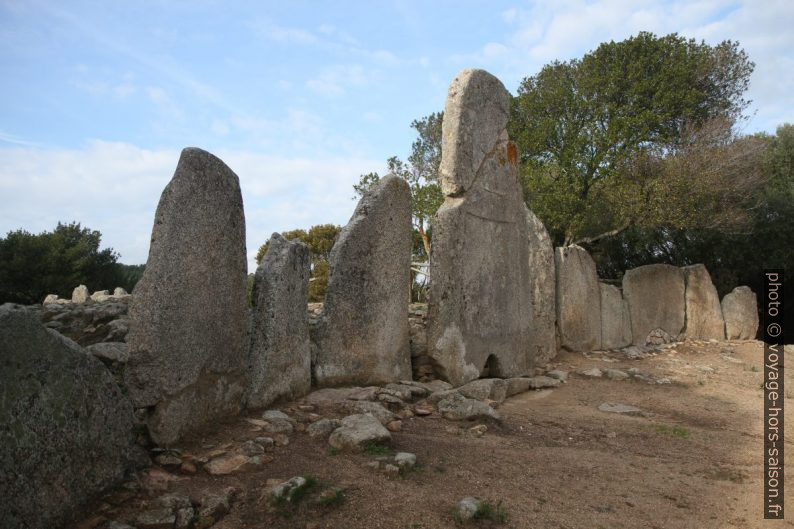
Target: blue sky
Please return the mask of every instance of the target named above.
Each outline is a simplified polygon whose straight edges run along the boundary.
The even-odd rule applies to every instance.
[[[794,121],[794,1],[767,1],[760,3],[716,1],[662,2],[599,0],[585,2],[407,1],[360,2],[68,1],[0,1],[0,233],[22,228],[35,232],[53,228],[58,221],[76,220],[103,233],[103,244],[118,250],[124,263],[145,263],[153,217],[160,192],[170,179],[182,146],[198,146],[217,154],[240,176],[246,210],[250,269],[256,250],[270,233],[325,222],[344,224],[353,210],[352,185],[361,173],[384,170],[387,156],[408,154],[413,136],[410,121],[443,108],[447,85],[462,67],[482,67],[497,75],[513,94],[522,78],[535,73],[548,61],[578,57],[604,41],[623,39],[644,29],[659,34],[676,32],[714,44],[726,39],[738,40],[757,66],[751,82],[752,118],[744,131],[773,131],[778,124]]]

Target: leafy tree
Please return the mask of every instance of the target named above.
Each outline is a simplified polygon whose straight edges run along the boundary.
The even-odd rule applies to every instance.
[[[542,218],[556,243],[591,242],[617,234],[635,225],[646,228],[659,226],[692,227],[735,201],[709,197],[708,192],[720,188],[710,185],[698,190],[699,218],[687,218],[687,196],[699,180],[694,172],[680,172],[688,166],[676,160],[692,160],[693,146],[720,149],[732,143],[731,129],[750,102],[743,99],[754,65],[736,43],[727,40],[713,47],[675,34],[660,37],[643,32],[624,41],[604,43],[581,59],[548,64],[537,74],[523,80],[515,97],[509,130],[520,149],[525,188],[530,207]],[[729,171],[722,171],[720,185],[729,180]]]
[[[421,240],[424,260],[431,254],[431,241],[429,235],[431,220],[443,201],[443,197],[438,179],[438,173],[441,160],[441,129],[443,118],[443,112],[438,112],[413,121],[410,126],[419,133],[412,146],[407,163],[394,156],[387,160],[388,173],[394,174],[403,178],[409,183],[412,195],[412,215],[415,228]],[[377,171],[360,176],[359,183],[353,186],[357,196],[361,196],[381,179]]]
[[[331,224],[313,225],[309,230],[297,229],[281,233],[288,240],[298,239],[307,245],[310,252],[312,271],[311,281],[309,285],[309,302],[324,301],[328,281],[330,253],[342,227]],[[260,266],[269,245],[269,240],[258,249],[256,261]]]
[[[74,222],[69,224],[59,223],[52,232],[45,232],[35,235],[23,230],[9,232],[6,237],[0,240],[0,302],[40,303],[47,294],[54,293],[62,297],[69,297],[73,289],[79,284],[84,284],[94,290],[112,288],[123,283],[123,272],[117,263],[118,255],[111,247],[100,251],[101,233]]]

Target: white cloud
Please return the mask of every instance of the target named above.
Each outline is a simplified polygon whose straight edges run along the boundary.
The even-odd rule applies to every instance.
[[[64,149],[33,147],[0,147],[0,235],[21,228],[34,232],[50,230],[60,221],[77,221],[103,234],[103,247],[112,247],[121,254],[121,261],[130,264],[145,262],[155,210],[162,190],[171,178],[179,157],[179,150],[149,150],[125,143],[93,141],[81,149]],[[253,272],[253,258],[259,246],[274,232],[322,223],[345,224],[354,209],[352,186],[362,173],[381,169],[382,162],[358,157],[331,157],[323,159],[306,159],[262,154],[248,151],[230,150],[215,152],[240,177],[246,215],[249,268]]]
[[[366,71],[361,65],[354,64],[352,65],[339,65],[323,68],[317,76],[307,81],[306,86],[311,90],[320,95],[328,97],[337,97],[343,95],[349,88],[366,86],[369,82],[374,73]]]

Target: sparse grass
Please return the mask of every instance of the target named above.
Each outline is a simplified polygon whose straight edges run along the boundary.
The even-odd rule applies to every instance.
[[[305,483],[293,488],[281,497],[271,499],[271,504],[276,508],[277,512],[283,516],[289,516],[294,508],[316,487],[317,483],[316,478],[310,475],[303,476]]]
[[[333,447],[329,447],[328,452],[329,455],[331,456],[335,456],[341,453],[341,451],[339,448]]]
[[[672,426],[661,424],[654,427],[656,431],[663,434],[681,438],[686,439],[691,436],[691,431],[684,427],[680,426]]]
[[[479,507],[474,515],[474,520],[487,520],[502,524],[506,522],[508,517],[506,509],[502,506],[502,502],[500,500],[496,505],[486,500],[481,502]]]
[[[387,446],[376,443],[371,442],[366,445],[364,450],[367,454],[372,455],[382,456],[387,455],[392,455],[396,452],[393,449]]]
[[[754,365],[750,367],[750,371],[753,372],[758,372],[758,368]]]

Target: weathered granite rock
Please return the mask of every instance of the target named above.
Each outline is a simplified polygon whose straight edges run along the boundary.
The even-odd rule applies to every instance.
[[[739,286],[724,297],[721,304],[722,312],[724,318],[726,335],[726,339],[739,339],[746,340],[755,339],[757,333],[759,321],[758,316],[756,295],[748,286]]]
[[[247,323],[245,222],[238,178],[221,160],[200,149],[188,148],[183,150],[173,178],[163,192],[156,212],[148,261],[142,278],[136,286],[129,311],[131,323],[127,340],[130,345],[130,361],[125,372],[125,381],[135,406],[151,408],[147,423],[154,442],[163,445],[174,443],[187,431],[239,412],[247,385],[246,376]]]
[[[618,349],[630,345],[632,340],[631,329],[631,322],[627,305],[619,288],[605,283],[599,283],[601,302],[601,349]]]
[[[53,303],[57,303],[60,301],[58,295],[54,294],[50,294],[45,297],[45,298],[42,303],[42,305],[50,304]]]
[[[391,434],[376,418],[369,414],[354,414],[346,417],[342,419],[339,427],[330,436],[328,441],[331,446],[338,449],[360,450],[370,443],[387,443],[391,441]]]
[[[90,298],[90,294],[88,288],[84,285],[80,285],[74,289],[72,295],[72,303],[84,303]]]
[[[487,404],[478,400],[465,397],[457,392],[454,392],[438,402],[438,410],[444,418],[451,420],[470,420],[488,418],[500,419],[499,414]]]
[[[41,320],[47,327],[52,328],[82,346],[105,342],[124,342],[128,331],[128,298],[113,299],[104,302],[75,304],[70,302],[63,304],[57,302],[44,305],[40,314]]]
[[[103,364],[70,340],[42,326],[34,313],[7,304],[0,307],[0,453],[0,510],[3,527],[9,529],[60,527],[96,495],[121,481],[126,471],[134,468],[139,457],[134,444],[132,405]]]
[[[462,395],[466,397],[482,401],[491,400],[500,403],[504,401],[507,395],[508,384],[506,380],[495,378],[489,378],[474,380],[456,389]]]
[[[106,301],[111,298],[111,297],[108,290],[102,290],[100,291],[96,291],[89,297],[94,301],[99,301],[97,302]]]
[[[252,297],[253,303],[253,313],[249,359],[250,386],[247,401],[249,407],[264,407],[278,399],[293,399],[307,394],[311,384],[311,357],[307,314],[308,286],[310,274],[310,260],[308,247],[299,241],[288,241],[278,233],[274,233],[270,239],[268,248],[255,274]]]
[[[545,227],[537,216],[531,211],[527,209],[526,213],[529,230],[529,283],[531,296],[532,316],[529,334],[530,346],[528,362],[529,369],[546,363],[556,356],[558,348],[556,325],[556,270],[554,249],[547,231]]]
[[[587,251],[576,245],[566,246],[555,249],[557,322],[561,341],[561,346],[573,351],[587,351],[597,349],[601,346],[601,308],[600,291],[595,263]]]
[[[120,297],[129,295],[127,291],[123,288],[121,287],[117,287],[114,289],[113,296],[116,297]]]
[[[428,316],[428,348],[441,377],[458,386],[482,376],[497,377],[514,377],[528,373],[528,360],[533,357],[531,334],[533,318],[531,275],[529,216],[518,179],[518,154],[515,146],[508,138],[507,127],[511,96],[499,80],[485,71],[468,69],[459,73],[449,88],[442,128],[442,158],[440,168],[440,180],[445,199],[433,222],[433,245]]]
[[[410,264],[412,240],[410,188],[405,180],[389,174],[363,196],[349,222],[342,230],[331,252],[329,278],[323,316],[316,333],[317,348],[312,363],[314,379],[318,386],[349,384],[381,384],[411,378],[411,371],[407,296],[410,283]]]
[[[712,339],[725,340],[725,324],[717,291],[711,280],[709,272],[703,264],[698,264],[690,266],[683,267],[685,282],[685,338],[707,340]]]
[[[665,264],[652,264],[626,271],[623,278],[623,295],[628,305],[632,329],[632,343],[636,345],[647,345],[649,334],[657,329],[661,329],[670,335],[674,341],[679,335],[685,326],[685,287],[684,272],[679,268]]]
[[[128,344],[121,342],[103,342],[88,346],[84,349],[101,360],[111,362],[126,363],[129,359],[129,348]]]

